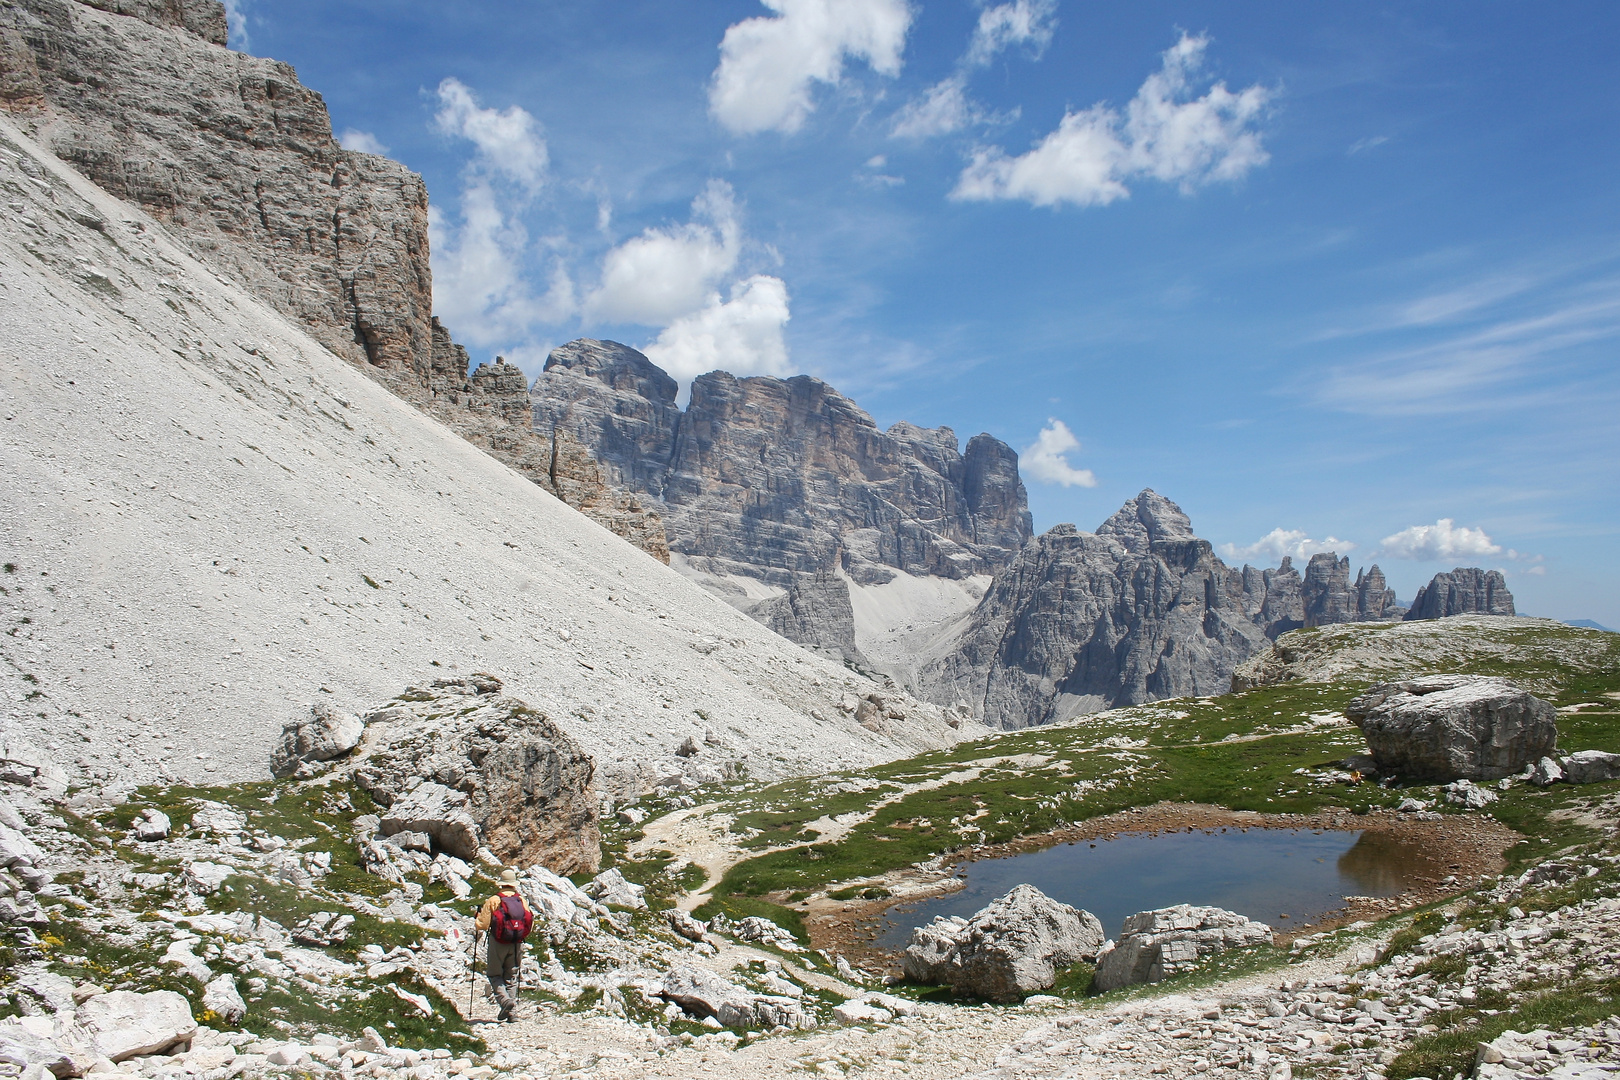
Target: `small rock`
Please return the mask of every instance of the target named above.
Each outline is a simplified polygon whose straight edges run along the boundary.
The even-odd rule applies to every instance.
[[[155,809],[147,808],[134,823],[134,834],[137,841],[150,842],[164,840],[169,836],[171,829],[171,820],[167,815]]]
[[[629,910],[645,910],[647,906],[645,899],[645,887],[627,881],[618,869],[608,869],[597,876],[582,889],[587,895],[608,907]]]

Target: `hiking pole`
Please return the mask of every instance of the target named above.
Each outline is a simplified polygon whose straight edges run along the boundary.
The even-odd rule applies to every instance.
[[[474,1009],[474,998],[476,987],[477,970],[476,966],[477,956],[477,947],[479,934],[476,930],[472,944],[472,951],[470,960],[471,976],[469,982],[469,998],[468,1019],[471,1020]]]
[[[521,997],[522,968],[522,949],[524,943],[520,941],[517,945],[516,950],[517,964],[516,981],[513,1000],[514,1004],[513,1011],[514,1017]]]

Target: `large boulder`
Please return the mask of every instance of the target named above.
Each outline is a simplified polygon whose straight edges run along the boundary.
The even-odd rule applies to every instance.
[[[1556,707],[1501,678],[1464,675],[1432,675],[1375,686],[1346,706],[1345,714],[1361,728],[1381,773],[1415,779],[1454,780],[1495,780],[1522,772],[1552,752],[1557,741]]]
[[[305,762],[326,762],[342,757],[358,745],[364,730],[364,723],[358,716],[339,712],[323,702],[311,707],[311,716],[284,724],[280,743],[271,754],[271,772],[278,777],[292,776]]]
[[[608,907],[629,910],[644,910],[648,907],[645,898],[645,887],[630,882],[616,869],[610,869],[600,874],[584,887],[584,892],[593,899]]]
[[[767,1028],[782,1026],[793,1028],[815,1027],[814,1019],[805,1014],[798,1002],[789,997],[756,994],[707,969],[688,964],[680,964],[666,975],[660,995],[679,1006],[689,1014],[700,1017],[713,1016],[722,1026],[730,1028],[757,1026]]]
[[[469,861],[485,846],[499,861],[524,866],[542,865],[560,874],[595,873],[600,865],[599,801],[595,787],[596,764],[590,754],[546,715],[515,698],[502,695],[499,678],[478,674],[411,688],[387,706],[366,716],[367,737],[351,765],[354,780],[388,811],[381,816],[382,832],[391,835],[404,831],[428,834],[436,848]]]
[[[156,991],[142,994],[130,991],[115,991],[93,997],[77,1009],[77,1022],[89,1037],[96,1052],[117,1063],[138,1056],[162,1053],[190,1040],[197,1031],[188,1000],[173,991]]]
[[[915,931],[906,951],[906,969],[934,976],[928,981],[949,982],[954,992],[997,1001],[1012,1001],[1054,985],[1058,970],[1095,957],[1105,940],[1100,922],[1094,915],[1055,901],[1030,884],[1021,884],[983,909],[957,928],[941,921]]]
[[[1562,771],[1562,777],[1566,782],[1578,784],[1597,783],[1620,778],[1620,754],[1591,750],[1576,752],[1558,761],[1557,766]]]
[[[925,984],[941,984],[949,981],[945,973],[955,954],[959,936],[967,926],[967,920],[957,916],[936,916],[929,925],[913,929],[909,942],[903,953],[902,966],[905,976],[912,981]]]
[[[1093,986],[1101,992],[1139,983],[1155,982],[1192,968],[1207,957],[1226,950],[1271,942],[1271,927],[1220,908],[1179,905],[1167,908],[1137,913],[1124,920],[1120,941],[1098,955]]]

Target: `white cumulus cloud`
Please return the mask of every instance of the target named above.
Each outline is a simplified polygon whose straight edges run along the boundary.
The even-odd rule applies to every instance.
[[[674,320],[643,352],[678,381],[684,382],[718,368],[736,375],[788,375],[791,371],[783,330],[790,317],[788,291],[782,279],[767,275],[755,275],[733,285],[728,299],[723,301],[718,293],[712,294],[702,308]]]
[[[434,282],[434,309],[460,341],[482,347],[495,347],[525,337],[534,323],[557,323],[572,316],[578,309],[574,285],[562,261],[554,261],[545,292],[536,296],[525,278],[523,263],[529,237],[520,220],[503,208],[500,198],[487,182],[474,182],[462,191],[460,224],[450,222],[439,208],[430,205],[429,220]]]
[[[665,324],[704,305],[720,281],[736,269],[743,239],[732,187],[723,181],[712,180],[692,204],[692,222],[667,228],[649,228],[610,251],[604,259],[601,284],[585,301],[586,320],[605,322],[625,322],[652,325]]]
[[[977,66],[987,65],[1000,52],[1014,45],[1030,45],[1038,55],[1051,40],[1055,24],[1056,0],[1016,0],[984,9],[977,23],[966,58],[966,63]]]
[[[533,192],[542,186],[549,164],[548,149],[535,118],[516,104],[504,110],[481,107],[474,93],[456,78],[447,78],[438,86],[437,95],[440,107],[435,116],[435,125],[441,133],[470,140],[476,145],[482,165]]]
[[[227,38],[229,48],[246,53],[251,47],[251,41],[247,25],[247,0],[223,0],[226,12],[228,33]]]
[[[1495,544],[1484,530],[1456,526],[1453,519],[1441,518],[1435,524],[1414,526],[1384,538],[1381,542],[1381,551],[1385,557],[1421,561],[1445,561],[1467,558],[1480,558],[1505,555],[1509,558],[1517,558],[1517,553]]]
[[[1228,543],[1222,546],[1221,551],[1224,557],[1231,560],[1263,559],[1268,562],[1280,562],[1284,556],[1304,563],[1314,554],[1325,552],[1339,553],[1353,550],[1357,547],[1356,543],[1329,536],[1322,540],[1311,539],[1304,531],[1279,528],[1273,530],[1252,544],[1243,546]]]
[[[1162,69],[1149,76],[1123,113],[1101,103],[1083,111],[1066,113],[1058,128],[1025,154],[1011,158],[1000,147],[980,148],[962,173],[951,197],[962,200],[1018,199],[1040,206],[1106,204],[1130,194],[1125,181],[1141,176],[1178,183],[1185,192],[1210,182],[1238,179],[1270,159],[1255,128],[1271,94],[1258,84],[1233,93],[1220,81],[1193,98],[1195,78],[1201,68],[1209,39],[1185,35],[1163,55]]]
[[[1080,450],[1080,442],[1064,422],[1050,417],[1048,423],[1039,433],[1036,442],[1021,452],[1020,470],[1037,480],[1064,486],[1096,487],[1097,481],[1092,470],[1075,468],[1067,458],[1067,454]]]
[[[838,84],[847,59],[863,59],[875,72],[891,77],[898,74],[913,12],[908,0],[761,0],[776,16],[753,17],[728,27],[720,46],[720,62],[712,76],[709,92],[710,111],[722,125],[737,135],[773,130],[789,133],[798,130],[815,107],[812,97],[813,83]]]
[[[338,140],[345,149],[352,151],[376,155],[386,155],[389,148],[380,141],[374,134],[352,128],[347,128],[338,136]]]

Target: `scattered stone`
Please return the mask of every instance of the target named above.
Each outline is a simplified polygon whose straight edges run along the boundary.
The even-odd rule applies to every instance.
[[[297,943],[311,946],[326,947],[344,943],[348,938],[350,929],[356,920],[353,915],[328,912],[317,912],[296,925],[292,931],[292,940]]]
[[[582,889],[587,895],[608,907],[629,910],[645,910],[647,906],[645,899],[645,887],[627,881],[618,869],[609,869],[596,877]]]
[[[665,911],[665,919],[675,933],[689,941],[701,943],[708,941],[707,926],[684,911],[677,908]]]
[[[223,973],[207,983],[202,1001],[203,1007],[211,1011],[227,1024],[234,1026],[240,1023],[247,1014],[247,1007],[237,988],[233,976]]]
[[[1598,783],[1620,778],[1620,754],[1591,750],[1579,751],[1561,759],[1559,763],[1565,781],[1576,784]]]
[[[888,1022],[893,1019],[894,1014],[882,1008],[856,1001],[849,1001],[833,1007],[832,1016],[841,1023],[851,1024]]]
[[[153,808],[147,808],[134,823],[134,834],[137,841],[152,842],[168,839],[171,829],[171,820],[167,815]]]
[[[1119,943],[1098,955],[1094,986],[1100,993],[1138,983],[1159,982],[1170,975],[1189,970],[1206,958],[1219,952],[1271,942],[1271,927],[1220,908],[1178,905],[1167,908],[1137,913],[1125,919]]]
[[[1472,810],[1482,810],[1487,806],[1498,801],[1499,797],[1496,793],[1464,779],[1445,786],[1441,789],[1447,803]]]
[[[182,879],[187,888],[200,895],[210,895],[218,891],[229,876],[235,872],[233,867],[223,864],[199,860],[187,864]]]
[[[670,971],[662,984],[661,996],[674,1003],[693,1016],[715,1018],[721,1026],[731,1028],[757,1026],[768,1028],[783,1026],[793,1029],[815,1027],[814,1019],[804,1012],[798,1002],[790,998],[755,994],[708,969],[682,964]]]
[[[1382,772],[1409,778],[1495,780],[1522,772],[1552,751],[1557,740],[1556,707],[1500,678],[1462,675],[1433,675],[1373,687],[1346,707],[1345,714],[1360,727]]]

